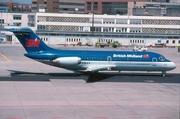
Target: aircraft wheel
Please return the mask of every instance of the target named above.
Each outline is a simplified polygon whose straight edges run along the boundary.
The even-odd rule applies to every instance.
[[[162,71],[162,77],[165,77],[166,76],[166,72],[164,71]]]

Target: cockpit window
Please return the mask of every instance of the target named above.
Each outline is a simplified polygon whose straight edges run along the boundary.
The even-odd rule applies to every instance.
[[[159,59],[159,60],[164,61],[165,59],[165,57],[164,56],[160,56]]]

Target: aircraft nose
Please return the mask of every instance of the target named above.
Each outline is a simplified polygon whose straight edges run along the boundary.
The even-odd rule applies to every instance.
[[[171,69],[175,69],[176,68],[176,64],[174,62],[170,62],[169,67]]]

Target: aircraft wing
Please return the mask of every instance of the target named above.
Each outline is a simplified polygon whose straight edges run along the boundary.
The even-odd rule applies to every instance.
[[[115,67],[117,66],[115,65],[96,65],[94,66],[89,67],[85,70],[88,71],[97,71],[110,70]]]

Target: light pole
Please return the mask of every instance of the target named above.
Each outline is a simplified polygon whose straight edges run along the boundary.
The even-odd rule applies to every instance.
[[[92,37],[94,34],[94,0],[93,0],[92,9],[93,9],[92,12]]]
[[[0,21],[1,23],[0,30],[2,29],[2,10],[1,13],[1,17]],[[1,36],[1,32],[0,32],[0,36]]]

